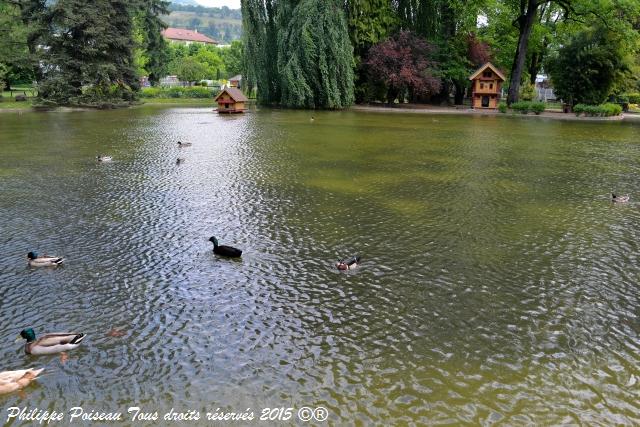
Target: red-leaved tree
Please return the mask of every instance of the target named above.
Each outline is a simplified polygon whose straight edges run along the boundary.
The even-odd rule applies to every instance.
[[[492,60],[492,55],[491,50],[488,44],[478,39],[474,33],[470,33],[467,37],[467,56],[469,60],[475,67],[479,67]]]
[[[436,64],[431,58],[434,52],[433,46],[409,31],[401,31],[392,37],[371,47],[364,65],[370,80],[375,83],[384,85],[387,90],[387,102],[392,103],[397,98],[407,94],[410,100],[427,97],[432,94],[440,92],[441,80],[432,74]]]

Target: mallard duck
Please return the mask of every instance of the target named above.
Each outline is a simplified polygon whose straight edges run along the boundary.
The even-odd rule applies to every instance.
[[[242,250],[229,246],[219,245],[216,237],[212,237],[208,240],[213,243],[214,247],[213,252],[218,255],[229,257],[237,258],[242,256]]]
[[[339,260],[336,264],[336,268],[339,270],[349,270],[357,268],[360,261],[360,255],[356,255],[349,258],[345,258],[341,260]]]
[[[314,116],[311,116],[310,121],[310,122],[314,122],[315,120]]]
[[[112,157],[110,156],[97,155],[96,158],[98,162],[108,162],[112,161]]]
[[[186,160],[183,158],[177,158],[176,163],[177,165],[181,164]]]
[[[27,341],[25,345],[25,353],[33,355],[43,355],[59,353],[77,348],[85,337],[85,334],[69,333],[56,333],[46,334],[37,339],[34,330],[29,328],[22,331],[19,338],[25,339]]]
[[[617,203],[628,203],[630,198],[629,195],[625,195],[617,196],[616,194],[612,193],[612,202]]]
[[[179,148],[189,147],[193,145],[194,144],[190,143],[178,141],[178,144]]]
[[[29,385],[32,381],[38,377],[38,375],[44,371],[44,369],[28,369],[24,370],[20,370],[0,372],[0,394],[10,393],[21,389]]]
[[[28,262],[30,266],[38,267],[57,266],[63,263],[64,259],[60,257],[51,256],[43,255],[45,256],[40,256],[35,252],[32,251],[27,254]]]

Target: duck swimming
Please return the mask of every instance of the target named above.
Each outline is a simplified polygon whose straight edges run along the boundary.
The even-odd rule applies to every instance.
[[[179,148],[189,147],[193,145],[194,144],[186,142],[184,143],[180,141],[178,141],[178,144]]]
[[[616,194],[612,193],[612,202],[617,203],[628,203],[630,198],[629,195],[625,195],[617,196]]]
[[[227,257],[236,258],[241,257],[242,253],[242,250],[229,246],[219,245],[216,237],[212,237],[208,240],[213,243],[214,247],[213,251],[215,254]]]
[[[21,338],[26,340],[25,349],[25,354],[38,355],[43,355],[59,353],[77,348],[85,337],[85,334],[69,333],[54,333],[46,334],[37,339],[34,331],[31,327],[22,331],[18,340]]]
[[[361,258],[358,254],[349,258],[345,258],[341,260],[339,260],[336,264],[336,268],[339,270],[351,270],[357,268]]]
[[[112,161],[112,157],[110,156],[97,155],[96,158],[98,162],[108,162]]]
[[[60,257],[50,256],[45,255],[43,256],[38,256],[37,252],[31,252],[27,253],[28,263],[29,265],[35,267],[40,267],[57,266],[63,263],[64,259]]]
[[[10,393],[21,389],[27,386],[40,375],[45,369],[27,369],[25,370],[20,370],[0,372],[0,394]]]
[[[176,163],[177,165],[181,164],[185,162],[185,159],[183,158],[177,158]]]

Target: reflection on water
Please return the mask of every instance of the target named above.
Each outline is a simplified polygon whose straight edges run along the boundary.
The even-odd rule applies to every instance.
[[[65,410],[73,406],[112,411],[137,406],[151,410],[243,410],[267,407],[327,406],[332,424],[532,424],[640,424],[640,298],[638,293],[640,224],[640,149],[637,126],[624,123],[561,122],[524,118],[406,115],[346,112],[310,113],[266,110],[235,117],[216,116],[210,109],[143,108],[125,111],[0,115],[0,301],[0,370],[45,365],[49,373],[23,393],[0,397],[0,410],[14,405]],[[85,343],[63,363],[57,356],[30,358],[13,339],[24,326],[43,332],[70,330],[88,333]],[[28,269],[25,256],[30,249],[66,257],[66,266],[55,269]],[[209,236],[244,250],[241,262],[213,256]],[[356,253],[363,255],[362,269],[346,272],[333,270],[336,259]],[[609,192],[632,193],[632,204],[611,205]],[[114,157],[112,163],[95,162],[98,153]],[[192,142],[194,146],[178,150],[177,140]],[[127,331],[123,337],[109,334],[113,329]]]

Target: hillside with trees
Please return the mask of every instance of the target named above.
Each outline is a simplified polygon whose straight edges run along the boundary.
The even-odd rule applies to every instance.
[[[225,6],[220,8],[214,7],[206,7],[198,5],[189,5],[177,4],[171,3],[168,8],[170,14],[162,16],[162,20],[170,27],[183,28],[197,31],[221,43],[228,44],[232,41],[241,39],[242,35],[242,19],[240,9],[230,9]]]

